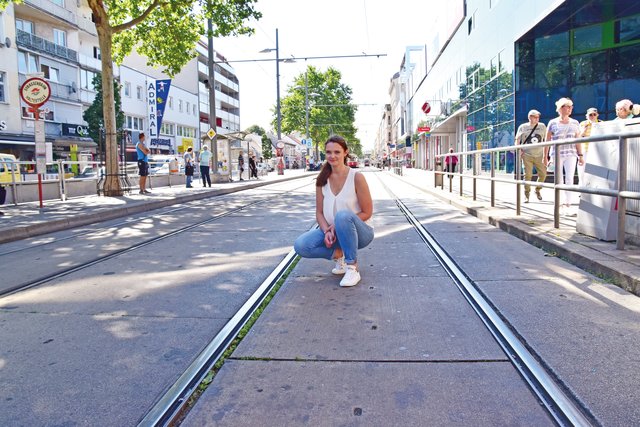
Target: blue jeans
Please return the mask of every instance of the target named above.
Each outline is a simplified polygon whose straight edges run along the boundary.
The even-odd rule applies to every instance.
[[[374,236],[374,230],[354,213],[346,210],[337,212],[334,222],[337,239],[335,243],[328,249],[324,242],[324,232],[320,229],[315,229],[307,232],[298,237],[293,245],[295,250],[302,258],[317,258],[332,259],[335,249],[342,249],[347,264],[355,264],[357,260],[357,250],[365,247],[370,244]]]
[[[186,187],[191,187],[192,185],[193,176],[191,175],[186,175]]]

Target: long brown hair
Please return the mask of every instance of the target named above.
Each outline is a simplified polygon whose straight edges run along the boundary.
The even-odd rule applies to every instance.
[[[332,168],[328,162],[325,162],[316,180],[316,187],[322,187],[327,184],[328,179],[332,172]],[[336,143],[340,145],[344,149],[345,153],[348,151],[348,147],[346,141],[342,136],[336,135],[331,135],[325,143],[325,147],[329,143]],[[347,155],[344,159],[344,164],[347,165]]]

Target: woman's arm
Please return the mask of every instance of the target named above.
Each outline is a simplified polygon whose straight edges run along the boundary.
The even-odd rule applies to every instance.
[[[355,176],[355,187],[356,193],[361,210],[361,212],[357,213],[358,216],[361,220],[366,221],[372,216],[373,212],[373,204],[369,188],[366,179],[362,173],[358,172]]]

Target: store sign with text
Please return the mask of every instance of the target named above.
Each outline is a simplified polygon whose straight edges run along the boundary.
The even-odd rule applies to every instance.
[[[149,138],[157,138],[161,129],[163,117],[171,83],[171,79],[161,79],[163,80],[147,79],[147,102],[148,112],[149,134]]]
[[[89,137],[88,127],[83,125],[70,124],[62,123],[62,135],[66,136],[81,137]]]

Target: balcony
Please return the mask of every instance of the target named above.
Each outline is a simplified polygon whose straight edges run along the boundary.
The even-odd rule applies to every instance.
[[[74,50],[68,48],[54,43],[43,38],[21,30],[16,30],[16,41],[18,45],[35,51],[47,54],[72,62],[77,63],[78,61],[78,53]]]
[[[57,17],[69,23],[76,25],[77,23],[76,17],[75,13],[48,0],[25,0],[25,4],[29,5],[41,11],[44,11],[49,14]]]

